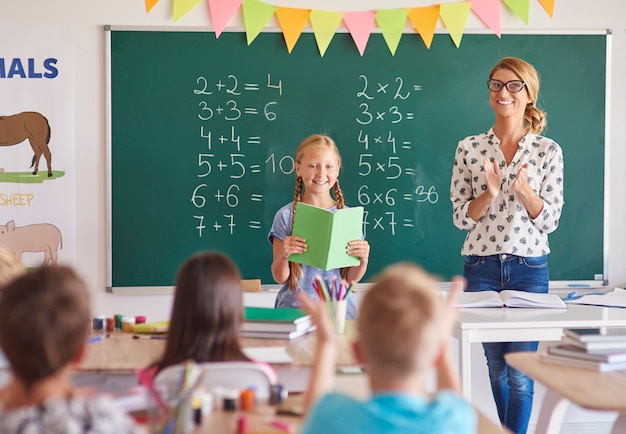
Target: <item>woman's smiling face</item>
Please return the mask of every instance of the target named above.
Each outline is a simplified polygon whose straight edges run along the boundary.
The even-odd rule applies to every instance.
[[[521,91],[515,93],[509,91],[504,85],[501,90],[496,92],[490,90],[490,104],[497,116],[513,116],[523,120],[526,107],[531,102],[528,91],[525,86]],[[501,81],[503,83],[521,79],[512,70],[502,68],[495,71],[490,79]]]

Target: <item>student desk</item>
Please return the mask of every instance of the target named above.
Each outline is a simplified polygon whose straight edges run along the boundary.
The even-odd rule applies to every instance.
[[[615,411],[620,413],[612,429],[613,434],[626,432],[626,371],[599,372],[549,363],[541,362],[537,353],[509,353],[504,357],[510,365],[546,386],[547,391],[544,397],[539,415],[535,433],[540,434],[558,434],[563,420],[568,403],[572,402],[584,408],[594,410]]]
[[[165,345],[165,340],[133,339],[132,334],[115,331],[107,337],[89,344],[86,358],[79,368],[79,374],[93,374],[125,376],[135,379],[135,370],[147,367],[160,357]],[[242,347],[273,346],[285,346],[287,351],[294,360],[292,364],[273,364],[281,383],[285,385],[290,392],[305,390],[310,368],[313,364],[316,339],[315,332],[293,340],[261,339],[241,338]],[[231,434],[235,431],[237,420],[241,413],[232,413],[214,410],[203,422],[203,426],[198,432],[205,432]],[[358,397],[366,397],[370,392],[366,374],[337,374],[336,379],[336,390]],[[347,321],[346,332],[339,336],[338,367],[354,367],[358,365],[352,353],[352,342],[356,335],[356,325],[354,321]],[[257,433],[282,433],[267,423],[268,415],[253,415],[249,415],[250,425]],[[483,434],[506,433],[499,424],[495,424],[478,411],[478,433]],[[288,423],[295,428],[300,426],[302,418],[280,416],[280,419]]]
[[[626,309],[579,305],[568,305],[568,309],[493,308],[466,308],[461,310],[455,324],[453,335],[458,341],[459,354],[459,370],[463,397],[471,402],[471,347],[473,343],[494,342],[541,341],[561,340],[563,328],[582,327],[626,327]]]
[[[240,411],[230,412],[215,409],[208,415],[203,418],[202,426],[193,433],[198,434],[208,433],[215,434],[232,434],[236,432],[237,423],[240,416],[245,416],[247,420],[250,434],[285,434],[285,431],[271,425],[272,420],[278,420],[288,425],[292,433],[299,431],[303,424],[303,418],[299,416],[274,415],[272,409],[265,407],[261,412],[244,412]],[[370,394],[368,379],[365,374],[349,375],[338,374],[335,378],[335,390],[364,400]],[[477,434],[512,434],[507,430],[503,429],[500,425],[493,422],[477,410]],[[283,406],[289,408],[296,408],[301,407],[303,395],[288,396]]]
[[[160,358],[166,341],[162,339],[133,339],[133,334],[115,331],[107,337],[88,345],[86,358],[79,368],[79,374],[102,374],[124,376],[134,376],[136,370],[148,367]],[[299,338],[291,340],[244,338],[240,339],[242,347],[263,347],[283,346],[294,361],[290,364],[272,364],[280,382],[290,391],[304,391],[308,380],[309,370],[313,363],[316,340],[316,333],[310,333]],[[356,335],[356,325],[354,321],[347,321],[345,333],[337,336],[339,349],[337,363],[338,368],[347,367],[356,367],[357,363],[353,356],[351,343]]]

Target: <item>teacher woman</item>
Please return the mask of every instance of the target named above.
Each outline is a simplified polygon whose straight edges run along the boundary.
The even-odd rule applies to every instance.
[[[476,291],[513,289],[541,293],[548,292],[549,280],[547,258],[549,251],[548,234],[557,229],[563,205],[563,155],[558,143],[539,135],[546,126],[546,115],[537,105],[540,83],[538,73],[532,65],[518,58],[507,57],[502,59],[493,67],[487,82],[490,103],[495,115],[495,123],[488,131],[461,139],[456,150],[450,188],[454,224],[467,233],[462,249],[464,257],[464,275],[467,281],[466,291]],[[483,343],[492,390],[500,421],[515,433],[526,433],[532,407],[534,385],[531,379],[506,364],[504,355],[509,352],[537,350],[538,342]]]

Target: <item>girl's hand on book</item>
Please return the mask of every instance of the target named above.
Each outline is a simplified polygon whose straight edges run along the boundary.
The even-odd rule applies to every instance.
[[[303,253],[307,251],[307,247],[306,240],[301,237],[291,235],[287,236],[283,242],[283,258],[288,259],[288,255],[295,254]]]
[[[369,243],[365,240],[355,240],[349,242],[347,248],[347,252],[349,256],[358,257],[361,259],[361,262],[367,262],[369,256],[370,248]]]

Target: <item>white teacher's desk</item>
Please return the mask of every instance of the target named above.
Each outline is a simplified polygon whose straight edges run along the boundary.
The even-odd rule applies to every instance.
[[[465,308],[460,311],[453,332],[453,337],[457,339],[459,352],[459,371],[463,396],[471,403],[471,349],[473,343],[496,342],[545,341],[555,341],[561,339],[564,328],[587,327],[626,327],[626,309],[581,305],[568,305],[568,309],[493,308]]]

